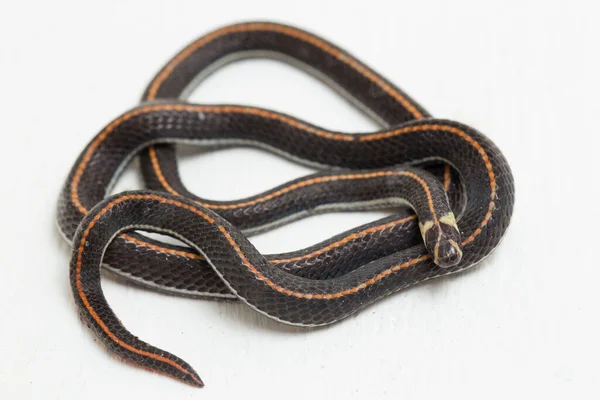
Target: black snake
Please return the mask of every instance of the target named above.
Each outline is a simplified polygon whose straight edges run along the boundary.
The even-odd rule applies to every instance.
[[[480,262],[498,246],[510,222],[514,200],[513,177],[504,156],[490,140],[472,128],[456,122],[432,118],[411,98],[346,52],[316,36],[285,25],[257,22],[227,26],[200,38],[184,49],[161,70],[146,90],[142,104],[112,121],[85,148],[70,172],[58,202],[58,221],[61,232],[73,245],[70,277],[75,300],[89,325],[113,353],[140,365],[202,387],[202,382],[194,370],[180,358],[143,342],[126,330],[107,303],[100,285],[100,265],[138,284],[181,295],[238,299],[266,316],[288,324],[318,326],[341,320],[384,296],[421,281],[464,270]],[[224,64],[245,57],[271,57],[291,63],[322,79],[387,126],[378,132],[349,134],[327,130],[274,111],[238,105],[193,105],[182,100],[206,75]],[[316,173],[246,199],[224,202],[207,200],[190,194],[179,180],[173,143],[191,143],[205,145],[238,145],[259,147],[320,169]],[[285,254],[261,255],[245,236],[318,212],[409,205],[392,216],[355,229],[309,248]],[[125,192],[105,198],[122,170],[140,151],[145,180],[150,191]],[[157,231],[179,239],[190,247],[166,244],[127,230]]]

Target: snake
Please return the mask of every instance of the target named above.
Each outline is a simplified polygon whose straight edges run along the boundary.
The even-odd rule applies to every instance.
[[[111,352],[126,361],[199,387],[205,385],[195,370],[181,358],[145,342],[127,330],[107,302],[101,287],[101,268],[143,287],[182,296],[237,300],[269,318],[286,324],[313,327],[336,323],[385,297],[420,282],[463,271],[480,263],[498,247],[509,226],[514,205],[514,179],[506,158],[492,141],[477,130],[460,122],[434,118],[408,95],[346,51],[313,34],[291,26],[269,22],[246,22],[222,27],[195,40],[176,55],[158,72],[145,91],[140,104],[111,121],[93,138],[77,158],[60,193],[57,208],[57,222],[60,233],[72,246],[69,278],[75,302],[84,321]],[[349,133],[326,129],[280,112],[250,106],[226,104],[193,104],[185,100],[207,76],[233,61],[258,57],[279,60],[311,74],[334,89],[382,126],[378,131]],[[314,173],[245,199],[217,202],[189,192],[179,177],[176,144],[218,148],[243,145],[264,150],[316,169]],[[249,240],[250,236],[316,213],[394,207],[395,214],[340,234],[307,248],[282,254],[262,255]],[[109,195],[121,173],[138,156],[147,189]],[[143,235],[140,231],[164,234],[182,242],[174,245]]]

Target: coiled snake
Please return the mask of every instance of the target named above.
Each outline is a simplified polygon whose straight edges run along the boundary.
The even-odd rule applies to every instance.
[[[309,33],[281,24],[254,22],[224,27],[196,40],[174,57],[154,78],[144,94],[143,103],[111,122],[88,144],[72,168],[58,201],[58,222],[61,233],[73,244],[70,278],[75,301],[87,323],[111,351],[131,362],[202,387],[198,374],[182,359],[145,343],[126,330],[107,303],[100,286],[100,265],[140,285],[182,295],[238,299],[270,318],[293,325],[316,326],[337,322],[383,297],[418,282],[463,270],[479,263],[498,246],[510,222],[514,199],[513,177],[504,156],[490,140],[472,128],[453,121],[435,119],[405,93],[341,49]],[[184,97],[207,75],[224,64],[246,57],[271,57],[291,63],[322,79],[387,126],[378,132],[348,134],[327,130],[274,111],[237,105],[196,105],[183,102]],[[173,142],[209,145],[238,145],[259,147],[318,168],[319,172],[246,199],[225,202],[202,199],[187,191],[179,179]],[[286,254],[261,255],[245,236],[318,212],[366,208],[408,205],[395,215],[355,229],[312,247]],[[149,191],[126,192],[105,198],[124,167],[142,151],[142,169]],[[167,244],[142,236],[132,230],[164,233],[185,242],[189,247]]]

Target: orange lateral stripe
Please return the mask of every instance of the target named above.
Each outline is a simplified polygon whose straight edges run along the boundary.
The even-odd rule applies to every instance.
[[[85,169],[91,158],[93,153],[106,137],[111,132],[120,124],[133,117],[144,113],[163,110],[168,111],[206,112],[223,113],[241,113],[257,115],[268,118],[272,117],[286,123],[292,119],[264,110],[239,106],[199,106],[179,104],[169,105],[152,105],[133,110],[116,119],[96,137],[89,147],[76,171],[71,184],[71,199],[74,204],[84,215],[88,212],[80,202],[78,196],[78,185]],[[356,137],[360,142],[379,140],[406,133],[430,130],[438,130],[456,134],[473,146],[481,156],[487,169],[490,182],[490,202],[488,206],[488,212],[477,230],[469,237],[462,242],[463,246],[473,241],[481,232],[491,217],[496,193],[496,180],[492,165],[487,154],[481,145],[474,139],[463,131],[455,127],[438,124],[423,124],[425,125],[404,127],[388,132],[370,134]],[[329,132],[321,131],[330,136],[328,138],[334,140],[348,140],[352,141],[356,138],[352,135],[340,135],[347,139],[341,139]],[[318,134],[316,129],[296,121],[298,129],[304,129],[300,126],[306,126],[307,132]]]
[[[474,139],[463,131],[455,127],[437,124],[431,124],[433,125],[412,126],[401,128],[388,132],[377,133],[360,137],[358,141],[370,141],[383,139],[407,133],[428,130],[436,130],[448,132],[455,134],[465,140],[475,148],[481,156],[487,170],[490,183],[491,194],[490,195],[490,202],[488,206],[488,211],[477,229],[466,239],[462,243],[463,246],[473,241],[482,231],[489,221],[492,215],[493,209],[495,205],[496,187],[496,180],[492,165],[487,154],[481,145]]]
[[[90,314],[105,333],[117,344],[131,352],[138,354],[164,362],[174,367],[184,373],[191,376],[193,380],[202,386],[202,382],[195,377],[194,374],[174,361],[163,356],[150,352],[138,349],[120,340],[106,325],[92,307],[85,295],[81,281],[81,273],[83,253],[90,231],[104,214],[118,204],[126,200],[133,198],[144,198],[143,196],[127,195],[119,198],[109,204],[98,214],[93,219],[85,230],[81,240],[77,255],[76,274],[76,284],[79,295],[84,305]],[[197,209],[191,210],[199,215],[204,217],[209,222],[214,223],[214,220]],[[158,199],[158,196],[148,196],[145,198],[151,198]],[[186,207],[191,209],[193,208],[181,203],[180,206]],[[170,200],[159,198],[168,202]]]
[[[160,87],[178,65],[186,59],[197,50],[214,40],[225,35],[238,32],[261,31],[268,31],[281,33],[306,42],[324,51],[349,66],[374,83],[397,101],[414,116],[415,119],[422,119],[423,115],[414,105],[376,74],[349,55],[330,45],[317,37],[291,27],[268,23],[249,23],[230,26],[219,29],[199,39],[191,44],[182,51],[171,61],[167,64],[151,84],[148,94],[148,100],[154,100]]]
[[[451,168],[450,166],[446,164],[444,168],[444,189],[447,193],[449,191],[451,182]]]
[[[234,209],[253,205],[264,202],[283,195],[297,189],[321,183],[342,180],[368,179],[394,175],[399,176],[408,176],[414,179],[422,185],[427,195],[431,211],[434,212],[432,197],[426,182],[416,174],[406,171],[382,171],[373,173],[362,173],[341,175],[327,176],[308,179],[291,185],[265,196],[250,201],[232,204],[224,205],[211,204],[193,200],[197,204],[210,209]],[[159,165],[155,149],[152,147],[150,150],[150,156],[154,171],[159,181],[167,191],[176,196],[181,196],[166,180]]]
[[[132,199],[145,199],[154,200],[179,207],[190,211],[200,216],[211,224],[215,224],[215,220],[196,208],[183,203],[156,195],[125,195],[114,200],[102,209],[94,218],[90,223],[84,232],[79,246],[76,270],[76,279],[79,295],[87,309],[102,328],[115,342],[131,351],[161,360],[158,355],[133,348],[122,342],[109,330],[88,302],[81,283],[80,277],[83,253],[89,233],[100,218],[116,205],[124,201]],[[424,255],[393,267],[386,270],[359,285],[349,289],[335,293],[327,294],[309,294],[297,292],[281,287],[268,279],[249,262],[237,244],[224,227],[219,225],[218,228],[223,234],[243,263],[258,279],[264,282],[278,292],[300,298],[311,299],[334,299],[355,293],[379,281],[388,275],[399,270],[416,264],[423,261],[430,259],[430,255]],[[170,362],[174,363],[171,359]]]
[[[282,287],[276,284],[267,278],[254,267],[247,259],[238,246],[223,226],[218,226],[220,230],[241,259],[244,265],[260,280],[264,282],[270,287],[279,292],[287,295],[305,299],[324,299],[326,300],[335,299],[355,293],[379,281],[388,275],[399,270],[416,264],[422,261],[429,259],[431,255],[425,255],[395,266],[382,272],[374,277],[353,288],[330,294],[308,294],[294,291]]]
[[[276,259],[270,260],[271,263],[276,264],[306,259],[343,245],[358,238],[366,236],[367,234],[377,232],[417,218],[413,215],[390,223],[370,228],[350,235],[323,248],[302,256],[286,259]],[[294,185],[288,187],[264,197],[248,202],[225,206],[213,205],[195,201],[195,202],[208,208],[226,208],[230,209],[255,204],[259,202],[265,201],[293,190],[310,184],[323,182],[324,180],[317,182],[316,179],[310,180]],[[156,175],[159,181],[168,192],[175,195],[180,196],[180,194],[172,188],[163,175],[155,149],[153,146],[149,148],[149,153],[152,165]],[[144,246],[144,242],[131,238],[131,241],[139,245]],[[149,244],[147,247],[160,251],[159,247]],[[358,175],[367,175],[365,174],[354,174],[356,177],[346,179],[359,179]],[[164,249],[168,253],[173,254],[174,250]],[[190,253],[178,254],[186,257]],[[370,178],[374,176],[363,176],[363,178]],[[202,259],[201,255],[195,258]]]
[[[279,121],[309,133],[322,137],[333,140],[354,141],[354,136],[350,134],[333,133],[307,125],[291,118],[268,111],[250,107],[238,106],[210,106],[175,104],[170,104],[162,105],[158,104],[144,107],[133,110],[119,117],[109,124],[94,140],[90,145],[84,154],[83,158],[75,172],[71,185],[71,197],[72,201],[79,211],[85,215],[88,211],[80,202],[78,196],[78,186],[85,169],[95,151],[98,147],[106,138],[111,133],[122,123],[134,117],[147,113],[155,111],[176,111],[195,112],[218,113],[236,113],[254,115]]]
[[[177,201],[168,199],[155,195],[125,195],[114,200],[102,209],[92,220],[88,225],[82,236],[78,250],[76,268],[76,283],[78,294],[85,307],[92,317],[105,333],[116,343],[127,350],[168,364],[188,375],[201,386],[203,384],[191,372],[174,361],[163,356],[136,348],[120,340],[106,325],[90,304],[85,294],[81,280],[81,272],[83,261],[83,254],[90,231],[100,219],[104,215],[117,204],[130,199],[150,199],[173,205],[191,211],[213,225],[215,220],[196,208]],[[334,299],[355,293],[377,282],[396,271],[429,259],[430,255],[425,255],[395,266],[386,270],[357,286],[340,292],[329,294],[309,294],[297,292],[281,287],[268,279],[257,270],[247,259],[237,244],[222,225],[218,227],[244,264],[256,277],[278,292],[299,298],[312,299]]]
[[[411,172],[405,171],[401,171],[405,173],[402,175],[406,175],[417,181],[423,188],[425,192],[427,197],[430,210],[433,216],[434,223],[439,226],[437,215],[436,217],[432,196],[429,187],[425,181],[420,177],[418,175]]]
[[[153,168],[158,179],[162,186],[171,194],[179,196],[180,194],[173,189],[167,181],[164,176],[161,169],[156,152],[155,147],[151,146],[149,149],[149,154]]]
[[[351,241],[365,236],[369,234],[384,230],[403,223],[417,219],[416,215],[412,215],[386,224],[368,228],[364,230],[350,235],[325,247],[305,255],[287,259],[274,259],[268,261],[273,264],[278,264],[307,259],[341,246]],[[174,250],[154,245],[138,240],[133,237],[126,234],[122,234],[121,237],[126,240],[140,246],[149,248],[156,251],[186,258],[202,260],[204,259],[201,255],[192,253]]]
[[[350,235],[345,238],[320,249],[304,255],[287,259],[280,259],[270,260],[271,263],[276,264],[291,262],[313,257],[314,256],[321,254],[330,250],[341,246],[348,242],[365,236],[368,234],[378,232],[412,220],[416,220],[416,214],[408,217],[385,224],[369,228],[359,232]]]
[[[202,260],[205,259],[200,255],[189,252],[181,251],[170,249],[164,247],[158,246],[145,242],[139,240],[131,236],[123,233],[120,237],[130,242],[140,246],[149,248],[158,252],[184,257],[186,258]]]
[[[295,184],[278,191],[271,194],[249,202],[221,206],[195,201],[198,204],[213,209],[221,209],[225,208],[230,209],[254,204],[268,200],[301,187],[332,180],[345,179],[362,179],[385,176],[393,173],[393,171],[387,171],[379,173],[353,174],[330,177],[315,178]],[[413,215],[390,223],[370,228],[350,235],[323,248],[302,256],[286,259],[276,259],[270,260],[271,263],[276,264],[306,259],[325,252],[343,245],[355,239],[366,236],[367,234],[377,232],[417,218]],[[154,171],[158,179],[165,188],[173,195],[181,195],[169,185],[162,172],[154,147],[151,147],[149,152]],[[413,178],[422,184],[428,196],[430,206],[433,212],[433,204],[431,200],[431,195],[426,183],[419,177],[415,174],[411,174]],[[134,242],[144,247],[144,243],[140,241]],[[148,247],[157,250],[156,246],[150,245]],[[437,221],[435,214],[433,219]],[[397,172],[393,174],[401,175]]]

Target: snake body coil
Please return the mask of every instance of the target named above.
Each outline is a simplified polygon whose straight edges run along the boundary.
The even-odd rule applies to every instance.
[[[431,118],[426,111],[399,89],[342,50],[316,36],[288,26],[269,23],[244,23],[219,29],[190,44],[162,69],[144,93],[144,103],[112,121],[91,141],[73,166],[58,202],[58,221],[61,232],[73,245],[70,277],[75,300],[88,324],[113,352],[140,365],[202,387],[202,381],[191,367],[178,357],[145,343],[127,331],[106,302],[100,284],[100,265],[137,284],[180,295],[238,299],[266,316],[290,324],[308,326],[329,324],[344,318],[387,295],[419,282],[469,268],[487,257],[500,242],[510,222],[514,199],[513,178],[505,158],[491,141],[472,128],[456,122]],[[297,65],[330,84],[387,126],[379,132],[350,134],[327,130],[283,114],[259,108],[231,105],[192,105],[182,100],[200,80],[220,66],[243,57],[272,57]],[[200,198],[187,191],[179,178],[172,144],[179,142],[207,145],[239,145],[259,147],[319,168],[320,172],[246,199],[222,202]],[[329,210],[364,209],[394,205],[409,205],[395,215],[357,228],[312,247],[286,254],[261,255],[245,236],[262,231],[304,216]],[[126,192],[105,198],[122,169],[140,152],[145,180],[151,191]],[[161,243],[129,230],[160,232],[179,239],[190,247]]]

